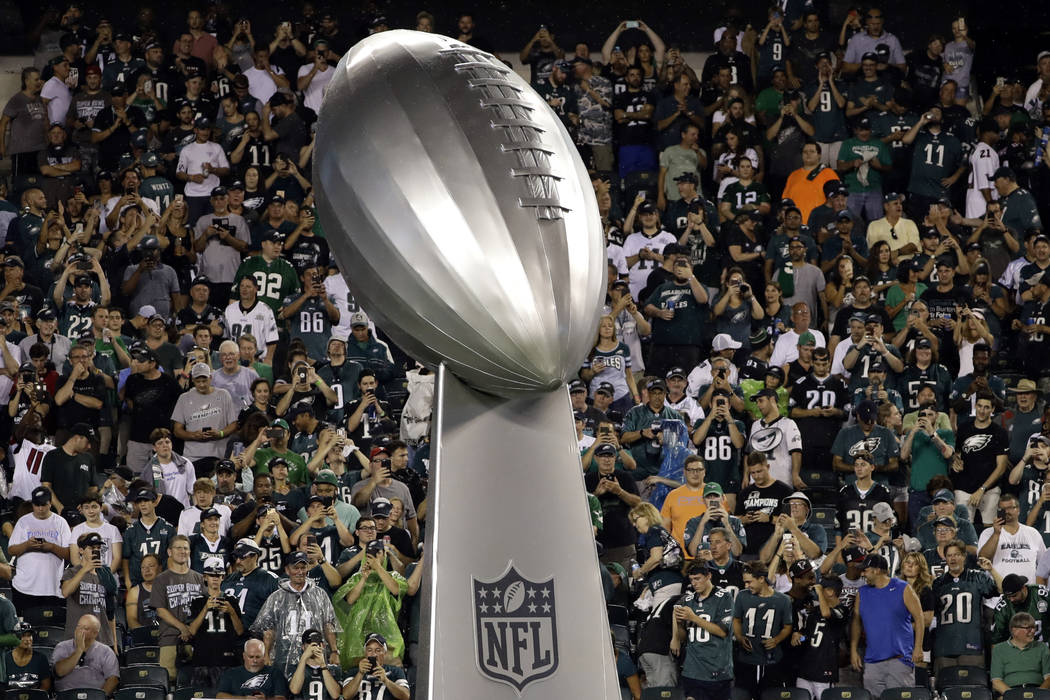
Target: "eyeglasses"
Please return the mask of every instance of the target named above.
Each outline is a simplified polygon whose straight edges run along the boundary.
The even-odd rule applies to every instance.
[[[890,227],[890,234],[893,240],[898,240],[898,235],[896,232],[894,227]]]
[[[356,529],[363,531],[375,531],[377,530],[376,526],[361,526]]]
[[[1036,629],[1036,625],[1017,625],[1013,628],[1018,629],[1020,629],[1028,631],[1033,631]]]

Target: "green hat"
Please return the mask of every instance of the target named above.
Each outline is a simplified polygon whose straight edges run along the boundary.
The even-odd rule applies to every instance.
[[[314,484],[324,483],[338,486],[338,481],[336,476],[332,470],[328,469],[324,469],[319,471],[314,480]]]
[[[797,345],[800,346],[812,345],[815,346],[816,344],[815,336],[811,332],[807,331],[800,335]]]
[[[277,419],[272,423],[271,427],[280,427],[285,430],[290,432],[290,427],[287,421],[283,419]]]
[[[629,579],[626,571],[622,565],[617,562],[610,562],[605,564],[606,569],[615,574],[620,576],[621,580],[626,581]]]
[[[713,482],[709,482],[705,484],[703,492],[703,496],[705,497],[712,494],[716,494],[720,496],[724,496],[724,492],[722,488],[718,483]]]

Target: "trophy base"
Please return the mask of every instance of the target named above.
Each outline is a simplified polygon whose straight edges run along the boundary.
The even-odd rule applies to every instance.
[[[418,697],[431,700],[525,698],[600,700],[620,697],[615,664],[570,403],[565,389],[525,398],[505,399],[474,391],[441,366],[438,370],[432,431],[432,454],[424,588]]]

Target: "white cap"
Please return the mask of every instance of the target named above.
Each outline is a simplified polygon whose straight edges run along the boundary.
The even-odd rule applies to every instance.
[[[138,312],[138,316],[148,319],[153,316],[157,314],[156,308],[152,305],[143,305]]]
[[[742,347],[741,343],[734,340],[729,334],[721,333],[714,337],[712,345],[713,351],[718,352],[729,349],[738,349]]]

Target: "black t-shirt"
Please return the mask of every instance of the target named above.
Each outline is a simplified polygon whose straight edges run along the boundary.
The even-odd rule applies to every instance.
[[[242,665],[225,670],[219,680],[217,691],[240,697],[260,694],[266,697],[283,696],[287,697],[289,694],[285,680],[280,670],[272,666],[267,666],[256,672],[249,671]]]
[[[239,651],[238,636],[235,631],[231,617],[227,612],[213,609],[205,612],[204,620],[193,639],[193,654],[188,664],[195,667],[206,666],[231,667],[236,666],[242,661]],[[191,604],[191,619],[195,619],[210,601],[208,596],[196,598]],[[235,609],[238,602],[234,599],[229,599]]]
[[[207,304],[202,312],[198,313],[189,305],[180,310],[177,315],[177,327],[183,330],[189,326],[206,325],[210,325],[212,321],[217,320],[222,324],[224,316],[223,311],[213,305]]]
[[[970,493],[977,491],[984,483],[996,468],[997,458],[1008,453],[1009,445],[1009,438],[1004,428],[993,421],[985,428],[978,428],[973,420],[959,425],[956,436],[956,453],[963,461],[963,470],[959,472],[952,472],[951,476],[955,489]]]
[[[534,86],[541,81],[547,79],[551,74],[553,65],[558,59],[557,54],[551,51],[544,51],[535,45],[527,57],[524,63],[529,65],[531,70],[530,77],[530,81]]]
[[[642,625],[639,635],[636,652],[639,655],[646,653],[658,654],[662,656],[667,656],[672,633],[673,611],[677,598],[666,599],[654,607],[645,621]]]
[[[761,488],[753,483],[741,492],[739,501],[742,513],[747,513],[761,511],[765,512],[771,516],[771,522],[756,522],[744,525],[747,535],[747,545],[743,551],[748,554],[758,554],[762,547],[772,534],[774,529],[775,516],[781,513],[781,502],[792,493],[792,489],[786,484],[776,480],[769,485]]]
[[[278,153],[283,153],[289,156],[294,162],[298,162],[299,156],[299,150],[309,142],[306,125],[298,114],[294,112],[277,120],[272,124],[272,128],[278,133],[277,146]]]
[[[12,652],[8,650],[4,655],[3,661],[7,676],[7,688],[11,690],[22,689],[39,689],[43,680],[51,677],[51,670],[47,657],[39,651],[34,650],[28,663],[24,666],[20,666],[15,663]]]
[[[131,423],[129,439],[136,442],[149,442],[150,433],[157,428],[170,428],[171,416],[181,391],[176,381],[171,375],[162,373],[155,379],[147,379],[144,375],[137,373],[129,376],[125,384],[125,397],[133,402],[133,410],[129,411]]]
[[[845,340],[849,335],[849,321],[852,315],[856,313],[870,314],[875,313],[881,316],[884,329],[888,329],[892,328],[892,319],[888,314],[884,307],[871,304],[867,307],[862,308],[852,304],[844,307],[837,313],[835,322],[831,334]]]
[[[220,536],[213,549],[209,541],[199,532],[190,536],[191,559],[190,563],[191,569],[203,575],[205,562],[209,559],[216,558],[222,559],[225,565],[231,565],[234,561],[232,554],[233,544],[228,537]]]
[[[70,456],[64,448],[60,447],[47,453],[42,461],[41,481],[50,483],[54,493],[67,509],[75,508],[79,499],[95,482],[96,470],[93,456],[87,452]]]
[[[623,110],[628,114],[628,118],[622,123],[616,124],[619,145],[650,145],[653,140],[653,125],[651,120],[638,120],[630,119],[629,115],[634,112],[638,112],[647,106],[655,106],[655,98],[649,93],[643,90],[633,92],[627,91],[614,95],[613,102],[613,110]]]
[[[616,495],[608,492],[597,497],[602,507],[603,515],[603,526],[596,538],[605,548],[614,548],[634,545],[637,540],[637,532],[628,519],[629,507]],[[640,496],[637,485],[632,476],[621,470],[615,470],[612,475],[626,492]],[[602,478],[596,469],[585,474],[585,486],[588,493],[593,493]]]
[[[383,532],[377,532],[377,538],[382,540],[386,537],[390,537],[390,544],[394,546],[401,554],[413,560],[417,558],[417,554],[412,545],[411,535],[406,530],[392,525],[389,529]]]
[[[60,425],[71,426],[78,422],[82,422],[92,425],[100,425],[101,409],[91,408],[82,405],[72,398],[59,407],[59,414]],[[73,385],[74,394],[79,394],[103,401],[106,399],[106,388],[100,372],[91,374],[87,377],[77,380]],[[56,385],[56,391],[61,389],[70,379],[69,375],[62,375]]]

